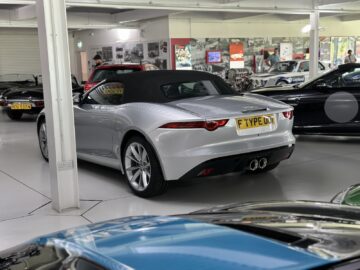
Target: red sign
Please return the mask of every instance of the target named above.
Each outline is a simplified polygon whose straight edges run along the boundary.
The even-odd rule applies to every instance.
[[[244,48],[243,43],[231,43],[229,47],[230,59],[230,68],[243,68],[244,66]]]

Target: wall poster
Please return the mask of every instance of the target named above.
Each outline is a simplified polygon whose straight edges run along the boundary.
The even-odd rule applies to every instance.
[[[240,43],[230,43],[229,47],[230,61],[230,69],[243,68],[244,68],[245,64],[244,57],[244,47],[243,43],[239,42]]]
[[[176,70],[190,70],[192,69],[191,58],[191,48],[190,44],[186,45],[175,45],[175,56]]]
[[[291,43],[280,43],[280,57],[281,61],[284,61],[293,60],[293,44]]]

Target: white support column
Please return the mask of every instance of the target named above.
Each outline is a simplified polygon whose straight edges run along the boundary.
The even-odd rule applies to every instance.
[[[314,11],[314,12],[310,14],[310,23],[311,27],[310,34],[310,78],[311,79],[317,76],[318,72],[319,56],[319,11]]]
[[[59,212],[68,208],[79,208],[79,193],[77,167],[77,162],[75,136],[71,78],[67,24],[65,0],[37,0],[37,11],[38,31],[41,62],[43,80],[45,105],[49,158],[52,201],[52,207]]]

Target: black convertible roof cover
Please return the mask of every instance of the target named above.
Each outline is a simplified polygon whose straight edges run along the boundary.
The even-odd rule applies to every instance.
[[[124,99],[124,103],[135,102],[144,102],[165,103],[171,101],[162,93],[161,86],[174,83],[191,82],[195,81],[208,80],[213,82],[223,95],[233,95],[237,93],[229,86],[228,86],[225,81],[218,76],[205,72],[195,71],[155,70],[153,71],[145,71],[123,74],[117,76],[107,80],[106,82],[120,82],[124,84],[125,88]]]

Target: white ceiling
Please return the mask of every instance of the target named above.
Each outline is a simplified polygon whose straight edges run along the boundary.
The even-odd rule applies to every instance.
[[[275,14],[275,18],[286,21],[293,21],[307,19],[309,14],[315,10],[320,11],[321,17],[333,16],[345,21],[360,20],[360,0],[252,0],[142,0],[66,0],[68,7],[68,16],[74,18],[88,16],[88,20],[94,19],[98,19],[100,22],[94,22],[92,26],[105,27],[114,27],[120,23],[133,22],[161,17],[179,13],[198,14],[206,12],[207,16],[213,16],[217,19],[228,20],[240,20],[246,18],[257,16],[264,16],[270,14]],[[6,20],[9,20],[9,24],[13,26],[20,25],[26,25],[26,20],[35,19],[35,9],[30,7],[37,2],[34,0],[0,0],[0,27],[6,27]],[[35,21],[29,21],[29,28],[32,23]],[[82,27],[80,23],[75,27]]]

